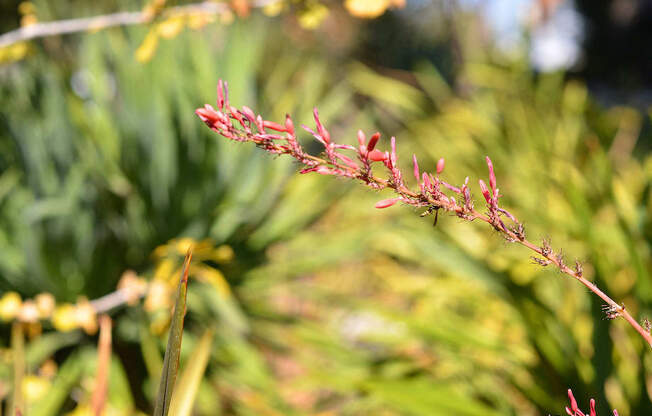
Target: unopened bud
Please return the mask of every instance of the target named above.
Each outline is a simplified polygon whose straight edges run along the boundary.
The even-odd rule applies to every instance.
[[[286,114],[285,127],[286,131],[291,135],[295,135],[295,131],[293,123],[289,115]]]
[[[379,162],[380,161],[384,161],[386,158],[386,154],[376,149],[369,151],[368,156],[370,160]]]
[[[400,198],[391,198],[389,199],[381,200],[375,204],[375,208],[381,209],[393,206],[394,204],[400,200]]]
[[[374,150],[375,147],[380,138],[380,133],[377,132],[373,134],[369,140],[367,147],[368,151],[370,151]]]
[[[487,155],[486,157],[486,161],[488,166],[489,172],[489,185],[493,192],[494,190],[494,194],[497,194],[496,187],[496,179],[493,165],[491,160]]]
[[[489,203],[491,199],[489,191],[485,183],[481,178],[479,181],[479,184],[483,195],[486,201]]]
[[[444,170],[445,162],[444,158],[440,158],[437,163],[436,166],[436,173],[439,174]]]

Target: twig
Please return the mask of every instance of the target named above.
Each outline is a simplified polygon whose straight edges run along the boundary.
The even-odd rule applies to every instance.
[[[475,210],[468,186],[468,176],[461,187],[454,186],[440,179],[440,175],[444,168],[444,159],[438,161],[435,175],[426,172],[420,173],[416,156],[413,156],[414,174],[420,191],[413,191],[405,185],[402,171],[398,168],[395,137],[391,138],[391,151],[382,152],[376,149],[380,134],[376,133],[367,141],[363,131],[358,132],[358,147],[334,143],[331,139],[330,134],[322,124],[315,108],[314,113],[317,132],[305,126],[302,127],[314,136],[324,147],[325,158],[306,154],[299,144],[291,118],[286,116],[285,125],[265,120],[246,106],[239,110],[229,105],[227,85],[220,80],[218,86],[217,110],[209,105],[196,110],[196,114],[213,130],[225,137],[240,142],[252,142],[272,154],[288,154],[305,166],[301,173],[315,172],[326,175],[340,176],[358,180],[375,189],[390,188],[399,196],[377,202],[376,208],[385,208],[400,202],[420,208],[426,208],[425,214],[437,213],[441,209],[455,214],[460,218],[470,221],[479,220],[489,224],[510,242],[518,242],[544,258],[534,257],[535,262],[543,266],[554,264],[563,273],[574,278],[607,303],[607,317],[611,319],[619,316],[625,319],[645,340],[652,348],[652,335],[631,316],[624,306],[617,303],[591,282],[584,278],[581,265],[577,261],[575,271],[565,264],[561,251],[555,253],[546,239],[540,247],[526,239],[523,225],[508,211],[500,207],[498,201],[501,196],[497,187],[493,165],[488,156],[486,160],[489,170],[489,187],[480,179],[479,184],[486,203],[487,213],[483,214]],[[384,180],[372,174],[371,165],[375,162],[382,162],[388,170],[389,178]],[[356,152],[357,161],[339,152],[339,150],[352,150]],[[443,188],[456,195],[445,194]],[[514,225],[509,226],[504,223],[508,220]]]
[[[96,299],[90,301],[90,303],[97,315],[109,312],[109,311],[126,303],[129,301],[129,295],[131,292],[127,289],[119,289],[115,291]],[[138,295],[139,298],[145,295],[145,292],[143,292]]]
[[[102,416],[107,399],[108,383],[110,368],[112,340],[112,319],[107,315],[100,315],[99,322],[100,332],[98,344],[98,352],[96,376],[94,389],[91,402],[93,412],[95,416]]]
[[[33,39],[51,36],[103,29],[113,27],[148,23],[151,19],[151,14],[144,11],[137,11],[133,12],[121,12],[85,18],[61,20],[57,21],[37,23],[19,28],[4,34],[0,35],[0,48],[9,46],[16,43]],[[208,1],[203,2],[167,8],[161,13],[164,18],[169,17],[182,16],[200,13],[205,14],[221,14],[232,9],[227,3],[219,3]],[[251,2],[251,7],[260,8],[280,0],[256,0]]]

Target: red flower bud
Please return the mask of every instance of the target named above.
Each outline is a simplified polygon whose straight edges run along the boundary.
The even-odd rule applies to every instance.
[[[380,138],[380,133],[376,132],[378,133],[373,134],[370,139],[367,145],[367,149],[370,153],[374,149],[376,145]]]

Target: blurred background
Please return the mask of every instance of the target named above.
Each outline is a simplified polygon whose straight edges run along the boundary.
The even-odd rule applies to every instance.
[[[175,13],[185,2],[4,0],[0,6],[0,33],[45,22],[127,12],[146,14],[148,22],[0,44],[0,400],[7,416],[19,404],[27,415],[93,414],[92,397],[98,383],[98,314],[108,312],[113,323],[105,415],[151,414],[160,374],[175,285],[186,248],[195,245],[178,390],[184,392],[178,415],[561,415],[571,387],[584,410],[593,396],[600,415],[617,408],[621,416],[652,414],[652,353],[642,340],[623,320],[606,321],[598,298],[559,272],[533,265],[525,248],[510,245],[488,227],[441,214],[436,227],[406,206],[377,211],[372,204],[391,195],[331,177],[300,175],[291,160],[270,157],[252,146],[228,142],[205,127],[194,115],[195,108],[215,101],[218,78],[228,80],[233,105],[247,105],[270,120],[282,121],[286,112],[309,126],[314,105],[338,142],[354,143],[357,129],[383,132],[382,149],[395,134],[403,167],[415,152],[423,169],[433,170],[438,158],[446,157],[445,180],[459,185],[468,175],[478,196],[477,178],[487,177],[484,155],[493,159],[505,206],[524,222],[531,241],[547,237],[572,260],[584,261],[585,275],[638,317],[652,316],[652,47],[652,3],[644,0],[407,0],[292,0],[210,3],[216,12]],[[305,134],[306,148],[319,152]]]

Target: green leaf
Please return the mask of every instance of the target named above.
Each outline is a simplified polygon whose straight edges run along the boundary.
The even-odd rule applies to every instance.
[[[189,267],[192,255],[190,249],[185,258],[182,270],[182,273],[177,292],[174,312],[171,323],[167,347],[164,358],[163,367],[155,408],[153,416],[166,416],[168,413],[178,370],[184,320],[186,308],[186,299]]]
[[[190,416],[192,411],[196,396],[209,359],[213,337],[213,331],[208,328],[204,333],[198,344],[191,354],[187,365],[180,377],[179,383],[173,393],[170,407],[172,415],[179,416]]]

